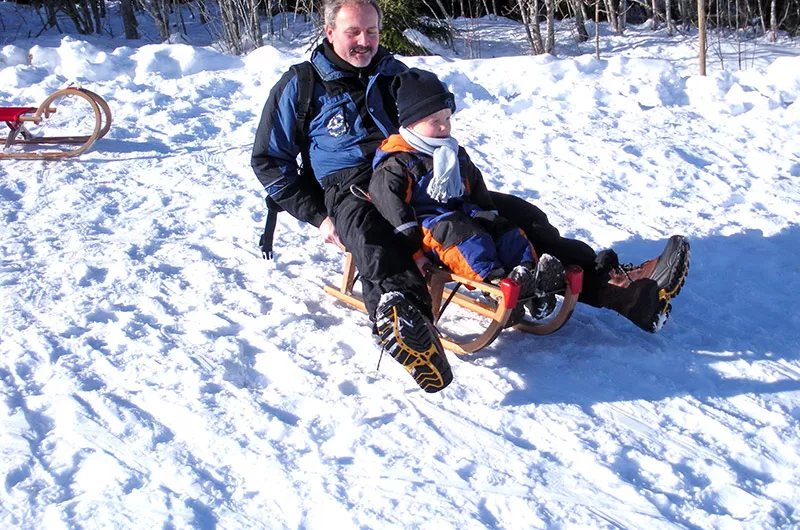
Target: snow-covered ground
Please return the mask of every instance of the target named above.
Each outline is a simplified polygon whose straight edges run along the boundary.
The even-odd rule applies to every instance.
[[[263,194],[248,164],[254,130],[269,89],[287,67],[307,53],[305,41],[280,40],[239,59],[198,44],[126,44],[118,38],[80,39],[47,34],[34,41],[20,38],[11,4],[0,3],[0,101],[12,106],[37,104],[49,93],[73,81],[104,96],[114,112],[114,126],[90,153],[60,162],[0,160],[0,528],[217,528],[647,528],[790,528],[800,526],[800,316],[796,306],[800,282],[800,48],[793,41],[749,43],[752,60],[741,70],[735,57],[712,61],[707,79],[696,76],[695,40],[634,27],[626,37],[603,32],[601,60],[594,59],[592,42],[577,47],[561,35],[557,57],[526,57],[524,30],[507,20],[458,21],[480,35],[484,59],[464,60],[466,54],[406,59],[407,64],[436,70],[458,96],[454,133],[482,169],[491,188],[521,195],[543,208],[562,231],[600,248],[614,247],[624,261],[641,261],[659,253],[667,235],[680,232],[691,238],[693,267],[667,326],[658,335],[647,335],[613,312],[580,306],[566,328],[547,338],[506,331],[493,345],[468,358],[451,357],[456,381],[441,394],[425,395],[390,357],[380,364],[366,317],[323,294],[322,285],[337,281],[344,257],[311,230],[284,216],[279,223],[275,261],[262,261],[256,242],[264,219]],[[475,317],[456,312],[450,325],[469,328]]]

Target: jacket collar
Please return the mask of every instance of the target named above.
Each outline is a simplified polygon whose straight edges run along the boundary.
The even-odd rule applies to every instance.
[[[392,134],[382,142],[378,149],[388,153],[397,152],[417,152],[417,150],[413,147],[399,134]]]
[[[415,149],[399,134],[393,134],[384,140],[376,151],[375,157],[373,159],[373,169],[377,167],[383,160],[393,153],[403,152],[416,153],[420,153]]]

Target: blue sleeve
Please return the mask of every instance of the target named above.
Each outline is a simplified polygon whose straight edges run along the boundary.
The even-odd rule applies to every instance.
[[[322,191],[316,180],[303,175],[299,170],[297,159],[300,150],[295,139],[298,80],[293,70],[288,70],[272,89],[265,105],[256,133],[251,160],[251,165],[257,177],[269,196],[285,210],[298,219],[318,226],[327,215],[324,205]]]

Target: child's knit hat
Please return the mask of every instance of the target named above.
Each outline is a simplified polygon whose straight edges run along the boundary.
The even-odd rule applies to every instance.
[[[392,90],[395,96],[401,126],[407,127],[428,116],[447,107],[454,113],[456,108],[454,95],[448,90],[447,86],[438,79],[436,75],[430,72],[415,68],[411,68],[395,76],[392,86]]]

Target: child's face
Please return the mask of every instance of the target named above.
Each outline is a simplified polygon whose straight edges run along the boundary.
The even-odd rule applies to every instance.
[[[450,118],[452,115],[452,110],[445,108],[422,119],[409,126],[408,128],[419,135],[435,138],[445,138],[450,136],[451,128]]]

